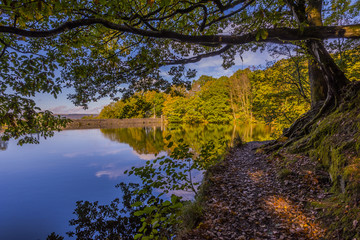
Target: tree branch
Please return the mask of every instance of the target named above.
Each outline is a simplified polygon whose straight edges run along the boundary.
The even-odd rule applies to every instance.
[[[0,33],[7,33],[14,34],[26,37],[37,38],[42,38],[55,36],[67,31],[84,26],[89,26],[99,24],[109,29],[130,33],[147,37],[163,39],[171,39],[186,43],[218,45],[224,44],[231,45],[239,45],[252,42],[261,42],[284,43],[284,41],[294,41],[314,39],[320,40],[332,38],[351,38],[360,39],[360,24],[341,26],[318,26],[306,27],[302,29],[284,28],[264,29],[268,34],[267,39],[258,39],[257,31],[241,35],[201,35],[197,36],[181,34],[173,31],[165,30],[156,31],[146,30],[120,24],[118,24],[102,19],[92,18],[90,19],[84,19],[67,22],[54,29],[46,30],[39,30],[31,31],[9,26],[0,26]]]
[[[5,53],[8,46],[6,45],[4,45],[4,46],[1,53],[0,54],[0,58],[2,58]]]
[[[245,4],[240,8],[226,15],[220,17],[216,19],[215,19],[204,26],[206,26],[207,27],[213,24],[222,20],[230,17],[242,11],[255,1],[256,0],[250,0],[249,2]]]
[[[172,65],[183,64],[194,63],[199,61],[204,58],[213,57],[211,56],[216,56],[228,50],[233,46],[229,45],[226,45],[226,46],[220,49],[219,50],[204,54],[193,57],[186,59],[181,59],[167,62],[166,61],[164,65]]]

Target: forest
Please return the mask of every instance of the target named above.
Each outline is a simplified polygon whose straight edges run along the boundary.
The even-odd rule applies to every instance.
[[[175,237],[186,239],[323,239],[360,239],[360,203],[360,110],[359,42],[360,36],[360,0],[193,0],[143,0],[139,1],[107,0],[68,0],[60,1],[38,0],[0,0],[0,126],[7,125],[1,134],[2,141],[16,141],[19,145],[37,143],[63,129],[69,121],[45,109],[39,109],[36,97],[40,94],[46,94],[56,99],[63,90],[69,91],[67,97],[74,105],[87,109],[90,103],[109,96],[114,102],[104,108],[100,118],[129,118],[165,116],[169,122],[205,123],[248,122],[258,121],[275,127],[279,137],[269,142],[254,142],[246,144],[239,138],[222,158],[216,155],[216,145],[211,141],[202,145],[199,154],[195,154],[187,143],[180,139],[175,148],[171,134],[164,136],[168,149],[174,148],[168,157],[160,157],[139,167],[135,166],[123,173],[141,178],[142,184],[118,184],[123,193],[123,208],[119,208],[119,198],[104,207],[97,202],[79,201],[70,224],[76,229],[68,234],[83,239],[171,239]],[[249,51],[261,54],[266,51],[278,60],[266,66],[239,70],[232,75],[218,78],[203,76],[194,81],[197,70],[188,66],[215,56],[221,57],[224,70],[233,67]],[[195,202],[190,203],[173,194],[166,200],[163,195],[178,190],[189,190],[195,192]],[[192,181],[191,170],[206,171],[203,188],[197,189],[200,183]],[[171,79],[165,79],[162,74],[164,67]],[[48,239],[64,239],[54,233]],[[107,133],[113,141],[121,140],[112,134]]]
[[[311,106],[310,86],[307,61],[300,49],[287,46],[272,49],[274,55],[289,57],[276,61],[268,62],[267,66],[249,68],[237,71],[230,77],[223,76],[217,79],[210,76],[202,76],[198,79],[193,81],[190,88],[175,86],[166,91],[147,91],[137,92],[132,96],[105,106],[97,118],[103,119],[112,118],[143,118],[164,116],[169,123],[237,123],[255,122],[267,124],[273,127],[274,135],[280,136],[282,129],[287,128],[298,118],[309,110]],[[333,56],[335,60],[350,80],[358,80],[360,75],[359,54],[360,49],[355,42],[355,48],[344,50],[345,46],[340,41],[328,42],[333,51]]]

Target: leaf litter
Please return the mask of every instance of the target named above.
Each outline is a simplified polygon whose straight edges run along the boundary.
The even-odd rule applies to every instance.
[[[319,218],[316,209],[312,209],[309,203],[317,199],[322,199],[326,194],[313,172],[311,162],[305,157],[300,157],[296,155],[290,156],[294,160],[291,165],[286,165],[292,170],[284,177],[279,175],[284,165],[282,160],[283,156],[271,156],[254,152],[265,142],[250,142],[239,148],[232,149],[224,161],[209,170],[205,192],[204,213],[200,222],[197,227],[186,234],[182,239],[229,239],[240,240],[263,239],[324,239],[326,228]]]

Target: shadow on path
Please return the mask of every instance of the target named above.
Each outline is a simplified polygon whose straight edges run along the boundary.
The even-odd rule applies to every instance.
[[[261,154],[255,154],[255,149],[264,143],[258,142],[251,142],[238,149],[234,149],[223,162],[211,170],[211,175],[208,179],[209,185],[206,194],[205,212],[202,221],[197,228],[187,235],[183,239],[285,239],[322,239],[326,231],[317,220],[315,213],[304,207],[307,203],[323,192],[320,188],[308,187],[304,185],[295,186],[297,182],[286,181],[280,180],[277,175],[278,170],[271,164],[266,156]],[[298,191],[299,187],[305,188]]]

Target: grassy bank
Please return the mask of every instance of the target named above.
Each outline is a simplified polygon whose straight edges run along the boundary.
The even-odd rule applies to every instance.
[[[314,170],[314,177],[319,181],[326,181],[327,176],[331,186],[328,190],[328,197],[321,201],[315,201],[310,204],[321,210],[321,214],[329,226],[329,231],[327,239],[360,239],[360,131],[360,85],[358,82],[346,91],[342,102],[338,108],[330,114],[320,119],[313,125],[308,134],[286,148],[280,150],[273,156],[289,153],[309,157],[315,166]],[[283,164],[285,165],[293,160],[283,157]]]

